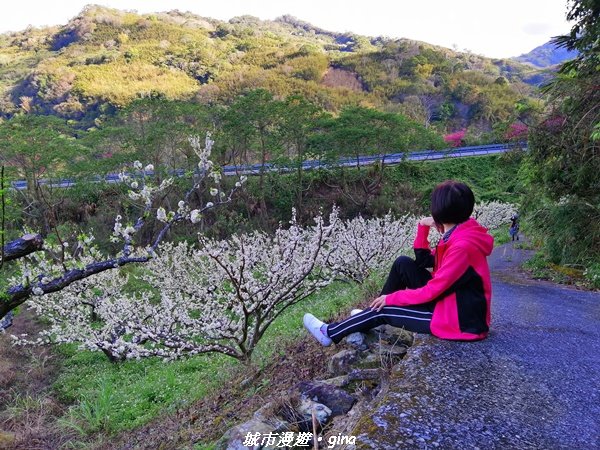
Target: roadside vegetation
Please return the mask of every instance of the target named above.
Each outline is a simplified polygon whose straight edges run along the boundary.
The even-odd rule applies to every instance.
[[[527,192],[523,203],[525,215],[531,235],[541,248],[541,252],[533,267],[548,266],[554,278],[578,276],[597,289],[600,285],[600,156],[600,95],[597,88],[600,78],[598,52],[600,28],[598,5],[596,1],[570,1],[567,18],[574,22],[571,32],[555,39],[555,43],[568,50],[575,50],[579,53],[576,58],[562,65],[556,77],[544,88],[549,100],[547,112],[537,118],[536,125],[529,134],[529,152],[521,169]]]

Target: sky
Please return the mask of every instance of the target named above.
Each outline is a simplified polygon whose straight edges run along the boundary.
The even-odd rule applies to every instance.
[[[489,57],[500,58],[519,56],[548,41],[554,36],[568,32],[571,26],[566,20],[567,0],[362,0],[117,0],[34,0],[2,0],[0,7],[0,33],[21,30],[30,25],[39,26],[64,24],[79,13],[87,3],[94,3],[119,9],[134,10],[143,13],[173,10],[188,11],[202,16],[225,20],[241,15],[248,14],[264,19],[273,19],[284,14],[290,14],[321,28],[338,32],[352,32],[363,35],[413,39],[462,51],[466,50]]]

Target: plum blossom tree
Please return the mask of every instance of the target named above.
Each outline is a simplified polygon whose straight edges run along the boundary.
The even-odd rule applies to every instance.
[[[511,222],[511,217],[517,213],[517,207],[513,204],[494,201],[485,202],[475,205],[473,216],[479,223],[481,225],[490,230],[496,229],[506,225]]]
[[[194,223],[199,221],[204,211],[230,202],[235,191],[239,189],[246,178],[241,178],[228,193],[223,190],[220,182],[221,174],[209,159],[213,143],[208,133],[203,146],[199,137],[191,137],[189,141],[192,148],[199,160],[193,179],[192,186],[179,203],[177,211],[167,211],[162,207],[155,206],[157,196],[171,185],[173,179],[166,179],[156,186],[146,174],[153,171],[152,165],[145,166],[137,160],[129,173],[123,172],[120,179],[130,184],[129,198],[140,203],[141,213],[134,223],[122,223],[122,216],[116,216],[112,240],[123,244],[121,251],[113,255],[105,255],[93,245],[94,237],[90,234],[81,234],[70,242],[56,233],[56,243],[43,242],[38,235],[28,234],[20,240],[9,243],[4,247],[15,250],[19,274],[10,280],[9,287],[0,299],[0,319],[33,296],[41,296],[63,290],[74,282],[132,263],[144,263],[150,260],[170,229],[179,222],[188,220]],[[155,214],[163,224],[152,244],[145,248],[136,245],[135,238],[145,225],[150,214]],[[191,209],[188,203],[192,194],[206,185],[206,181],[210,181],[214,186],[210,188],[214,193],[214,201],[209,202],[196,209]]]
[[[328,264],[337,271],[337,279],[362,283],[372,272],[388,268],[389,264],[404,251],[410,249],[412,245],[417,221],[416,217],[408,214],[396,220],[390,213],[381,218],[365,219],[361,216],[347,222],[340,222],[336,231],[335,247],[329,256]]]
[[[390,213],[381,218],[364,219],[360,216],[350,221],[340,222],[336,230],[335,247],[329,257],[328,263],[337,273],[337,279],[362,283],[371,273],[388,269],[391,262],[399,255],[411,252],[418,221],[417,216],[407,215],[395,219]],[[517,212],[515,205],[495,201],[477,204],[474,209],[473,217],[477,219],[481,225],[489,229],[494,229],[505,225],[510,222],[510,217]],[[433,229],[431,236],[432,243],[442,236]]]
[[[30,302],[33,308],[48,319],[49,327],[36,338],[25,336],[14,337],[20,344],[77,343],[81,348],[104,352],[111,361],[154,356],[171,359],[209,352],[218,352],[248,362],[256,346],[268,328],[285,310],[338,278],[361,282],[374,270],[387,268],[394,258],[411,247],[416,229],[417,217],[407,215],[396,220],[390,215],[366,220],[361,217],[341,224],[335,209],[326,224],[322,216],[318,216],[311,227],[299,227],[294,215],[288,228],[280,227],[273,235],[257,232],[232,237],[228,240],[216,241],[200,235],[198,248],[183,244],[164,243],[151,251],[154,257],[148,261],[138,281],[146,284],[146,288],[129,294],[128,279],[117,270],[102,272],[95,277],[77,280],[56,293],[34,297]],[[496,202],[477,204],[474,214],[482,225],[492,229],[504,225],[516,210],[514,206]],[[79,259],[80,264],[92,264],[98,257],[91,253]],[[165,212],[163,220],[174,220],[180,212]],[[117,226],[118,232],[128,234],[127,227]],[[432,244],[437,238],[434,232],[431,237]]]
[[[332,281],[335,272],[326,265],[317,266],[317,261],[327,262],[338,219],[335,209],[327,225],[321,215],[316,218],[314,227],[299,227],[294,216],[287,230],[281,227],[271,236],[261,232],[237,236],[225,241],[214,241],[201,236],[199,249],[183,244],[175,245],[168,243],[161,245],[153,259],[145,266],[146,270],[142,277],[150,289],[132,294],[126,293],[127,277],[122,277],[118,271],[105,272],[92,280],[80,280],[59,293],[33,298],[31,305],[49,320],[51,326],[32,341],[25,336],[16,337],[18,343],[75,342],[82,348],[104,352],[111,361],[154,356],[171,359],[207,352],[218,352],[248,362],[258,342],[275,319],[285,310]]]

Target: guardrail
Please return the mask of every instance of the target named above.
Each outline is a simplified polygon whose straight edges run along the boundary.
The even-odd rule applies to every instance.
[[[407,160],[418,161],[489,155],[503,153],[516,148],[527,150],[526,142],[516,144],[494,144],[479,146],[470,146],[444,149],[440,150],[422,150],[405,153],[403,152],[369,156],[349,157],[340,158],[335,163],[318,160],[307,160],[302,163],[302,170],[308,170],[322,168],[345,167],[356,167],[379,163],[387,165],[397,164]],[[284,173],[298,170],[296,166],[281,166],[271,163],[244,165],[228,165],[222,167],[223,175],[228,176],[251,175],[275,171]],[[71,179],[51,180],[44,179],[39,181],[39,185],[45,185],[56,188],[65,188],[75,186],[76,181]],[[118,183],[122,181],[118,174],[111,173],[103,177],[95,176],[92,182]],[[23,190],[27,188],[27,183],[24,179],[12,182],[12,189]],[[173,176],[182,177],[187,173],[184,169],[177,169],[172,172]],[[147,171],[146,175],[152,176],[154,171]]]

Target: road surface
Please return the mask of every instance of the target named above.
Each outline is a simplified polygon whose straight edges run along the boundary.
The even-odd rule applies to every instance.
[[[600,293],[581,291],[544,282],[528,280],[517,271],[518,263],[525,257],[524,252],[510,243],[496,248],[490,260],[493,276],[493,322],[489,339],[473,343],[444,341],[420,334],[404,360],[392,374],[388,392],[370,412],[362,417],[353,434],[357,436],[357,448],[394,449],[574,449],[599,449],[600,442]]]

